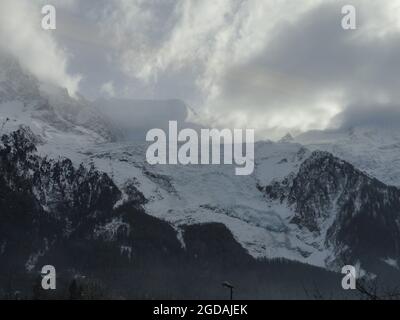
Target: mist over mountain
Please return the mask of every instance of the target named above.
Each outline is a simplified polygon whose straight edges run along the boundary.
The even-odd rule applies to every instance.
[[[168,121],[177,121],[181,130],[188,128],[199,129],[200,126],[189,122],[189,115],[191,111],[182,100],[144,100],[120,99],[110,98],[97,100],[91,103],[93,107],[108,118],[113,125],[112,128],[122,141],[130,141],[141,142],[145,141],[147,132],[154,128],[161,129],[168,133]]]

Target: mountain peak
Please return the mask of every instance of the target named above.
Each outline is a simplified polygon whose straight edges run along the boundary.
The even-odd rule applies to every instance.
[[[286,134],[286,135],[281,138],[278,142],[281,143],[292,143],[294,140],[293,136],[289,133]]]
[[[39,88],[39,81],[31,74],[27,71],[23,69],[18,60],[9,55],[0,52],[0,103],[16,100],[24,101],[29,101],[38,96],[40,91]]]

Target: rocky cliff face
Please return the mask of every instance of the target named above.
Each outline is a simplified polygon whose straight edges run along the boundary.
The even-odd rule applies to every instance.
[[[150,259],[169,259],[176,258],[172,251],[181,252],[181,246],[173,229],[166,224],[145,215],[142,206],[145,200],[142,194],[132,185],[128,185],[128,197],[123,205],[115,206],[122,194],[106,173],[99,172],[94,166],[86,167],[82,165],[76,168],[68,158],[55,160],[41,157],[35,153],[36,136],[27,128],[22,128],[2,137],[0,147],[0,224],[1,288],[9,277],[16,277],[14,285],[21,279],[25,279],[28,284],[29,275],[36,275],[44,264],[53,264],[64,277],[80,274],[99,278],[107,282],[113,273],[117,279],[119,271],[122,278],[127,277],[129,268],[142,270],[138,257],[143,263]],[[115,288],[121,289],[122,283],[116,283]]]
[[[17,264],[29,270],[33,269],[38,257],[45,254],[60,237],[68,237],[77,232],[84,226],[94,228],[97,224],[106,222],[110,217],[114,203],[120,198],[121,193],[108,176],[93,169],[84,167],[74,168],[70,160],[66,159],[53,160],[40,157],[34,153],[36,137],[28,128],[22,128],[8,135],[2,135],[0,149],[0,166],[1,196],[0,200],[1,226],[0,238],[3,258],[10,254],[26,260]],[[23,250],[16,249],[15,245]],[[10,237],[16,241],[10,241]]]
[[[297,174],[289,176],[281,182],[277,182],[264,189],[269,198],[280,201],[290,207],[294,212],[290,222],[317,235],[322,235],[326,246],[332,247],[336,258],[351,261],[358,259],[366,261],[385,259],[390,257],[399,258],[400,232],[400,192],[397,188],[388,186],[358,170],[348,163],[335,157],[330,153],[316,151],[302,164]]]

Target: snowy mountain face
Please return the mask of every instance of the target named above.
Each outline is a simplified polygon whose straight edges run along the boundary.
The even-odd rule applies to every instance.
[[[26,71],[11,57],[0,53],[0,129],[2,134],[18,129],[20,125],[28,125],[34,133],[42,138],[44,142],[54,145],[65,145],[69,143],[77,143],[110,141],[115,138],[109,130],[108,120],[92,108],[88,102],[81,98],[71,98],[66,90],[42,83]]]
[[[90,160],[98,168],[111,173],[116,184],[122,187],[128,180],[139,189],[147,200],[145,207],[147,213],[172,224],[181,240],[182,231],[187,225],[211,223],[222,223],[230,230],[237,241],[255,258],[284,258],[336,270],[343,260],[356,264],[360,262],[364,267],[384,261],[397,261],[399,256],[398,247],[399,232],[398,213],[400,209],[398,189],[384,184],[357,169],[349,163],[324,152],[311,152],[300,144],[261,142],[256,144],[255,173],[247,177],[235,177],[232,166],[171,166],[167,165],[149,166],[145,160],[146,145],[118,144],[100,144],[89,150]],[[380,235],[378,242],[371,234]]]
[[[93,279],[101,279],[101,283],[110,287],[107,297],[151,298],[170,299],[197,298],[224,299],[226,293],[219,288],[223,279],[231,279],[241,287],[238,298],[305,298],[304,285],[321,278],[321,291],[326,292],[340,292],[338,277],[321,269],[289,262],[256,260],[243,249],[223,224],[207,224],[182,227],[181,239],[177,237],[176,231],[168,223],[147,215],[143,207],[147,200],[133,184],[127,185],[123,191],[126,197],[121,204],[122,193],[106,173],[102,173],[93,167],[75,166],[67,159],[53,160],[39,156],[36,151],[37,138],[30,129],[23,127],[8,135],[3,135],[0,148],[0,254],[2,261],[0,265],[0,293],[7,295],[9,290],[30,291],[35,282],[35,277],[43,265],[50,264],[57,266],[58,283],[61,287],[60,296],[50,296],[36,287],[34,294],[34,299],[51,298],[69,298],[62,293],[69,292],[65,282],[78,276]],[[281,279],[277,276],[283,272],[291,276]],[[189,282],[197,288],[193,291],[188,289]],[[93,296],[96,300],[106,296]],[[275,290],[281,287],[288,291]],[[73,298],[88,298],[78,295]]]
[[[346,129],[327,131],[312,131],[301,135],[295,138],[295,141],[304,145],[311,150],[320,150],[327,151],[342,159],[346,160],[365,172],[374,177],[389,185],[400,186],[400,132],[398,126],[385,126],[362,125]]]
[[[284,180],[262,188],[270,199],[284,203],[296,213],[291,218],[291,223],[296,225],[304,232],[311,232],[316,235],[314,241],[320,237],[320,241],[324,243],[326,248],[332,250],[333,256],[343,261],[351,261],[358,260],[368,263],[376,257],[386,258],[399,256],[399,232],[400,190],[394,187],[390,187],[356,169],[350,164],[333,156],[331,153],[315,151],[307,160],[303,162],[297,174]]]
[[[382,266],[396,272],[399,258],[400,208],[400,190],[388,184],[398,185],[396,166],[391,176],[385,176],[390,170],[388,159],[396,160],[397,138],[380,135],[379,141],[373,136],[357,132],[339,137],[321,134],[318,144],[314,135],[300,137],[308,144],[294,143],[293,137],[287,136],[279,142],[258,142],[255,146],[255,171],[251,176],[238,177],[232,165],[149,165],[145,158],[147,145],[141,140],[118,139],[121,135],[116,128],[118,119],[108,118],[97,107],[81,98],[71,98],[65,91],[41,83],[12,60],[2,57],[0,76],[0,133],[3,137],[0,146],[0,169],[2,182],[0,191],[0,254],[5,261],[22,266],[21,273],[36,270],[40,263],[55,261],[70,271],[92,272],[99,277],[115,272],[105,267],[125,269],[118,281],[126,285],[126,277],[134,271],[148,281],[152,281],[150,274],[143,277],[143,270],[156,270],[155,265],[164,265],[172,285],[179,293],[182,288],[175,280],[177,269],[184,268],[183,274],[195,269],[210,280],[216,273],[222,277],[231,268],[235,269],[231,276],[239,282],[244,280],[243,287],[250,286],[255,280],[243,275],[249,268],[261,276],[267,270],[280,274],[263,259],[283,258],[336,271],[342,262],[350,263],[377,274]],[[295,264],[283,267],[304,275],[319,271]],[[145,101],[150,109],[159,110],[161,102]],[[22,244],[20,235],[26,233],[28,246]],[[176,107],[178,117],[183,105]],[[313,151],[326,148],[330,152]],[[374,152],[368,157],[367,148]],[[267,282],[276,280],[261,278]],[[324,274],[327,280],[332,275]]]

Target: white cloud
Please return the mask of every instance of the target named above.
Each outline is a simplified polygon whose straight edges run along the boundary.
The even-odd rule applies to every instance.
[[[300,2],[288,0],[251,1],[239,0],[223,0],[209,1],[187,0],[168,1],[152,0],[148,1],[138,0],[116,0],[108,4],[100,23],[104,34],[113,40],[118,58],[126,72],[148,82],[156,81],[158,74],[171,69],[176,71],[192,66],[198,75],[198,84],[202,90],[209,92],[212,88],[213,84],[227,68],[238,63],[242,63],[264,48],[269,38],[273,36],[272,31],[276,24],[281,21],[293,21],[303,12],[321,2],[320,0],[307,0]]]
[[[0,48],[18,58],[21,64],[43,81],[59,85],[66,88],[72,95],[76,93],[80,79],[80,76],[72,76],[67,73],[68,56],[65,51],[58,46],[51,32],[41,29],[41,7],[40,3],[27,0],[2,0],[0,3]],[[73,1],[67,1],[65,5],[73,5]]]
[[[61,42],[72,46],[79,59],[75,59],[75,70],[84,70],[89,73],[93,84],[92,92],[100,95],[148,98],[182,98],[195,108],[200,120],[208,126],[239,127],[252,127],[265,137],[278,137],[286,132],[325,128],[336,115],[351,105],[361,105],[365,102],[382,102],[394,104],[399,100],[394,91],[398,86],[397,44],[400,33],[400,0],[352,0],[358,12],[358,30],[350,33],[341,29],[341,5],[348,4],[346,0],[213,0],[77,0],[65,1],[57,0],[56,5],[67,9],[74,8],[63,22],[74,26],[55,34]],[[77,79],[69,77],[66,70],[68,56],[55,43],[52,34],[26,28],[21,29],[15,40],[9,35],[10,48],[22,57],[26,64],[44,77],[56,79],[70,88],[76,87]],[[31,49],[30,41],[23,40],[24,33],[29,38],[38,39]],[[9,0],[5,0],[9,7],[18,6]],[[33,17],[29,14],[27,25],[31,26]],[[12,34],[16,30],[8,26],[7,33]],[[34,7],[23,1],[25,9]],[[17,15],[17,20],[21,21],[25,18]],[[37,52],[46,52],[44,57]]]
[[[392,85],[382,77],[382,70],[389,72],[387,58],[394,59],[386,53],[392,42],[386,38],[399,32],[400,0],[354,0],[358,15],[358,30],[350,34],[341,29],[341,8],[348,1],[326,0],[295,1],[291,0],[225,0],[207,1],[185,0],[163,2],[162,15],[160,11],[160,1],[121,0],[112,3],[107,12],[108,22],[105,26],[109,38],[116,39],[116,60],[127,74],[141,80],[148,85],[160,85],[164,78],[175,83],[177,88],[189,80],[195,84],[201,98],[197,103],[201,121],[209,125],[221,126],[250,127],[258,129],[259,134],[275,138],[287,131],[301,131],[326,128],[335,116],[355,100],[372,101],[382,97],[389,101],[393,101]],[[378,47],[372,38],[380,38],[382,47]],[[376,58],[374,62],[368,60],[368,56]],[[292,39],[293,34],[303,40]]]
[[[314,124],[326,123],[328,118],[336,114],[337,108],[332,112],[334,102],[324,101],[324,105],[329,105],[329,112],[310,110],[314,117],[312,121],[305,121],[310,112],[290,112],[277,114],[276,109],[260,114],[259,108],[254,109],[252,105],[244,104],[230,107],[231,102],[222,92],[226,74],[232,69],[249,61],[262,52],[274,36],[274,29],[281,23],[293,23],[304,13],[321,4],[320,0],[293,1],[289,0],[249,1],[237,0],[196,1],[192,0],[164,1],[163,15],[159,14],[160,1],[119,0],[110,4],[103,17],[107,23],[102,23],[105,37],[114,39],[115,47],[115,61],[119,63],[126,74],[141,80],[149,85],[157,84],[165,74],[176,81],[176,87],[189,79],[194,82],[201,98],[196,102],[203,121],[211,125],[250,127],[268,127],[275,128],[280,126],[281,118],[287,119],[285,129],[310,127]]]
[[[111,81],[104,83],[101,87],[100,92],[103,94],[107,97],[114,97],[115,95],[115,90],[114,85],[112,81]]]

